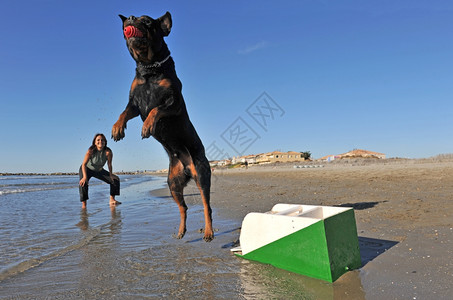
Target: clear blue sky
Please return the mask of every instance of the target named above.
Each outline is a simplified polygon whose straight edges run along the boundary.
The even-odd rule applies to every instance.
[[[111,128],[126,105],[136,66],[126,48],[118,15],[149,15],[156,18],[170,10],[173,18],[173,30],[166,40],[174,58],[190,117],[206,147],[214,145],[229,155],[260,153],[276,150],[310,151],[314,158],[341,153],[357,148],[385,153],[389,157],[418,158],[453,152],[453,38],[453,3],[449,1],[327,1],[118,1],[2,0],[2,18],[0,50],[0,172],[36,172],[77,171],[95,133],[102,132],[109,138],[108,143],[114,153],[114,171],[167,168],[168,160],[160,144],[152,138],[141,141],[140,132],[142,123],[139,118],[129,121],[125,139],[117,143],[110,139]],[[234,131],[246,134],[233,136]],[[260,107],[262,116],[256,114]]]

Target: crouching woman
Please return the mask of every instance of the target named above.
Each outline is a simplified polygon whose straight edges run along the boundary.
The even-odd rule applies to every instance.
[[[94,177],[103,181],[110,185],[110,206],[115,206],[122,203],[115,199],[115,196],[120,195],[120,184],[119,177],[113,174],[112,159],[113,161],[113,152],[107,145],[107,140],[103,134],[98,133],[95,136],[91,145],[86,153],[79,171],[79,178],[80,176],[79,187],[80,200],[82,203],[82,208],[86,209],[88,197],[88,183],[91,177]],[[104,168],[106,161],[109,171],[107,172]]]

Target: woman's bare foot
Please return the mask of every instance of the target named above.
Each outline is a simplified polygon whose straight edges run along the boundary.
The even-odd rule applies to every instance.
[[[82,209],[86,209],[87,208],[87,204],[86,201],[82,201]]]
[[[112,206],[117,206],[121,204],[122,203],[116,200],[112,197],[110,197],[110,200],[109,205]]]

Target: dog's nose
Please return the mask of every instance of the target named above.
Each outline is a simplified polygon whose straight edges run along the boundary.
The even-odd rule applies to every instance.
[[[135,16],[131,16],[127,19],[131,22],[132,22],[136,20],[136,17]]]

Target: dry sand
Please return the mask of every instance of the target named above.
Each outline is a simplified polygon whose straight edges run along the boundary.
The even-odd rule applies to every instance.
[[[362,265],[360,269],[347,273],[334,283],[335,297],[339,299],[345,298],[388,299],[451,299],[453,276],[453,160],[366,160],[357,159],[327,163],[313,168],[294,168],[294,164],[282,164],[262,166],[251,166],[247,169],[216,169],[212,176],[212,205],[216,214],[240,221],[249,212],[268,212],[275,203],[291,203],[336,206],[350,206],[354,208],[361,251]],[[188,205],[193,199],[199,201],[198,197],[187,197]],[[195,188],[186,189],[193,193]]]

